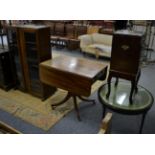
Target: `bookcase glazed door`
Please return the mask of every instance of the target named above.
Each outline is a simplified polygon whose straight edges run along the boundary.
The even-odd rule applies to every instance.
[[[17,88],[21,90],[26,91],[25,83],[22,66],[22,57],[19,50],[20,50],[20,40],[18,34],[19,36],[18,29],[15,27],[8,27],[7,30],[7,35],[9,50],[13,61],[12,66],[13,73],[14,79],[16,84],[15,84]]]
[[[29,76],[27,80],[28,82],[29,80],[28,85],[28,90],[33,94],[38,95],[42,94],[42,84],[39,79],[39,54],[37,42],[37,32],[24,32],[25,51],[26,53],[25,52],[26,59],[27,63],[26,61],[28,73],[28,75]]]

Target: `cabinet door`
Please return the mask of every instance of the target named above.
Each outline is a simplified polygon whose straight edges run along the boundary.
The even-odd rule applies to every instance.
[[[24,32],[25,48],[25,52],[28,70],[29,78],[29,89],[31,92],[40,93],[42,92],[42,88],[41,83],[39,79],[39,65],[38,50],[36,42],[37,42],[36,33],[34,32]]]
[[[0,75],[1,73],[0,78],[1,83],[3,86],[3,87],[7,86],[6,87],[12,84],[13,82],[13,77],[11,67],[11,63],[10,54],[9,52],[5,52],[1,54],[0,57],[0,67],[1,65],[0,70]]]
[[[116,70],[122,72],[129,73],[133,73],[133,74],[137,73],[139,67],[139,63],[141,50],[141,38],[136,36],[120,35],[115,35],[113,38],[112,52],[111,61],[111,69]]]
[[[7,30],[7,34],[8,40],[9,49],[12,55],[12,59],[14,60],[14,63],[12,67],[14,71],[14,78],[16,81],[16,83],[17,87],[18,87],[23,90],[25,90],[25,84],[24,80],[22,67],[21,64],[22,64],[21,61],[21,57],[19,51],[20,44],[19,41],[17,34],[18,36],[17,30],[13,28],[11,28]]]

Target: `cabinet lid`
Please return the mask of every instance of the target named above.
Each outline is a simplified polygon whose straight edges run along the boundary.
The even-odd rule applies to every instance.
[[[9,50],[7,49],[0,49],[0,54],[7,52],[9,52]]]
[[[19,25],[15,27],[19,28],[23,28],[34,29],[38,29],[47,28],[49,26],[41,25],[37,25],[31,24],[29,25]]]
[[[142,37],[144,34],[141,32],[128,30],[119,30],[115,32],[114,35],[126,35],[133,36]]]

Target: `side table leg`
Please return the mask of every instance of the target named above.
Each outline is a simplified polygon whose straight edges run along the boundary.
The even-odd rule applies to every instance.
[[[53,109],[57,106],[58,106],[64,103],[71,98],[71,93],[70,95],[69,91],[65,98],[61,101],[57,103],[51,105]]]
[[[2,34],[2,46],[4,50],[4,45],[3,36]]]
[[[102,114],[102,118],[104,118],[106,113],[106,107],[102,105],[103,113]]]
[[[141,121],[139,133],[141,134],[142,132],[143,127],[146,115],[146,111],[142,116],[142,120]]]
[[[78,98],[82,100],[82,101],[91,102],[94,104],[96,104],[95,100],[83,98],[82,96],[78,96]]]
[[[73,97],[74,105],[77,115],[78,120],[81,121],[81,120],[78,107],[76,96],[71,96]]]
[[[112,77],[109,72],[108,83],[108,91],[106,95],[106,98],[109,98],[111,90],[111,79]]]

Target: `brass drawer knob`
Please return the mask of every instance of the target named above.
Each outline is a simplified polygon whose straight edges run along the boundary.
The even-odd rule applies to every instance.
[[[121,48],[125,51],[129,49],[130,47],[127,45],[122,45]]]

